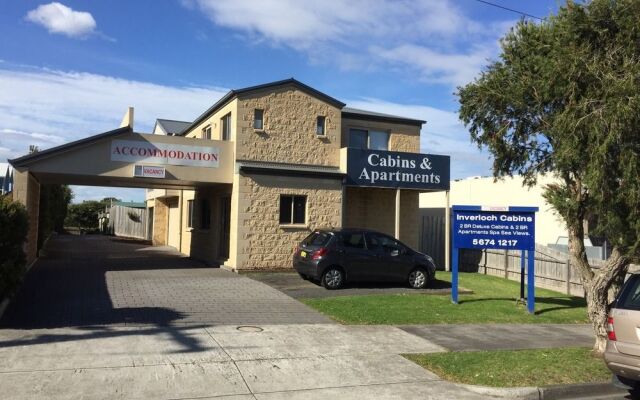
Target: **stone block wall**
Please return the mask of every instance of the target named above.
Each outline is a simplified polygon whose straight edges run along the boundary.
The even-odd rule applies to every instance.
[[[238,114],[236,158],[240,160],[269,161],[283,163],[309,164],[339,167],[341,112],[338,108],[305,93],[292,86],[284,86],[238,98]],[[264,131],[255,131],[253,127],[255,109],[263,109]],[[326,116],[325,125],[326,138],[316,138],[316,120],[318,116]]]
[[[267,269],[292,269],[291,261],[295,246],[315,228],[341,227],[342,195],[341,181],[337,179],[324,179],[304,177],[286,177],[261,175],[239,175],[238,227],[237,238],[237,256],[235,266],[238,270]],[[306,224],[297,226],[279,224],[279,201],[282,194],[307,196]]]
[[[20,171],[15,169],[14,174],[14,184],[12,194],[12,199],[23,204],[27,208],[29,228],[27,235],[27,239],[24,245],[24,249],[27,260],[27,266],[36,260],[38,251],[38,229],[40,193],[40,185],[36,179],[26,170]]]

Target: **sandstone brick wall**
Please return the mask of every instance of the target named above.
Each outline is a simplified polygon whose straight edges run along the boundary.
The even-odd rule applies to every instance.
[[[294,247],[315,228],[337,227],[341,226],[341,195],[342,189],[340,179],[327,179],[257,175],[239,175],[238,234],[236,268],[240,270],[245,269],[290,269]],[[279,221],[279,199],[281,194],[307,195],[307,223],[303,226],[280,226]]]
[[[389,151],[416,152],[420,152],[420,127],[412,125],[384,122],[359,120],[347,118],[342,118],[342,131],[341,131],[343,147],[347,147],[349,142],[348,140],[349,130],[353,128],[372,130],[376,130],[390,132],[389,147]]]
[[[287,163],[339,166],[341,113],[339,109],[299,90],[292,86],[284,86],[238,98],[238,114],[236,158],[240,160],[254,160]],[[255,109],[264,109],[264,132],[256,132],[253,127]],[[316,137],[316,116],[326,116],[326,137],[321,139]]]
[[[14,184],[12,194],[12,199],[25,205],[27,210],[29,227],[27,235],[27,239],[24,245],[24,249],[27,260],[27,265],[31,264],[37,257],[38,220],[39,216],[40,185],[28,170],[20,171],[14,170]]]
[[[345,190],[345,212],[344,227],[373,229],[387,234],[395,237],[395,199],[396,189],[362,188],[356,188],[350,187]],[[414,249],[418,249],[420,225],[418,192],[413,190],[401,190],[400,205],[400,240]]]
[[[222,131],[221,118],[231,112],[231,135],[230,140],[234,141],[236,136],[237,120],[238,118],[237,99],[234,99],[211,115],[209,116],[203,121],[192,129],[185,133],[185,137],[196,138],[202,138],[202,129],[210,124],[211,128],[211,140],[222,140]]]

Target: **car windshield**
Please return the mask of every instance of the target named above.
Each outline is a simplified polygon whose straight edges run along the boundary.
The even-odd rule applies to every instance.
[[[627,283],[624,289],[621,293],[620,297],[616,305],[616,308],[635,310],[640,310],[640,277],[632,277]]]
[[[305,247],[312,246],[316,246],[321,247],[327,245],[332,236],[328,233],[322,232],[314,232],[302,241],[302,245]]]

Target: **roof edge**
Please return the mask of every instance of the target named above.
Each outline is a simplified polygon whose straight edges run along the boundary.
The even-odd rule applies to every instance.
[[[87,144],[92,141],[99,140],[112,136],[114,136],[125,133],[133,133],[133,128],[126,126],[91,136],[67,143],[51,148],[29,154],[16,158],[7,160],[9,164],[14,167],[20,167],[28,165],[33,162],[37,161],[41,159],[53,156],[55,152],[63,151],[67,151],[80,146]]]
[[[347,111],[343,111],[342,116],[347,118],[359,120],[363,120],[385,122],[402,123],[422,127],[427,121],[395,116],[391,116],[373,115],[361,113]]]

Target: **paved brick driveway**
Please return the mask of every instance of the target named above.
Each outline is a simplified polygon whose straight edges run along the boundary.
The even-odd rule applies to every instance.
[[[37,262],[27,276],[22,288],[10,305],[0,322],[0,327],[24,329],[114,324],[139,325],[144,324],[165,325],[222,325],[312,323],[332,323],[329,319],[277,290],[257,281],[220,269],[206,267],[185,257],[168,247],[153,247],[136,242],[96,235],[62,235],[53,238],[48,243],[45,256]]]

